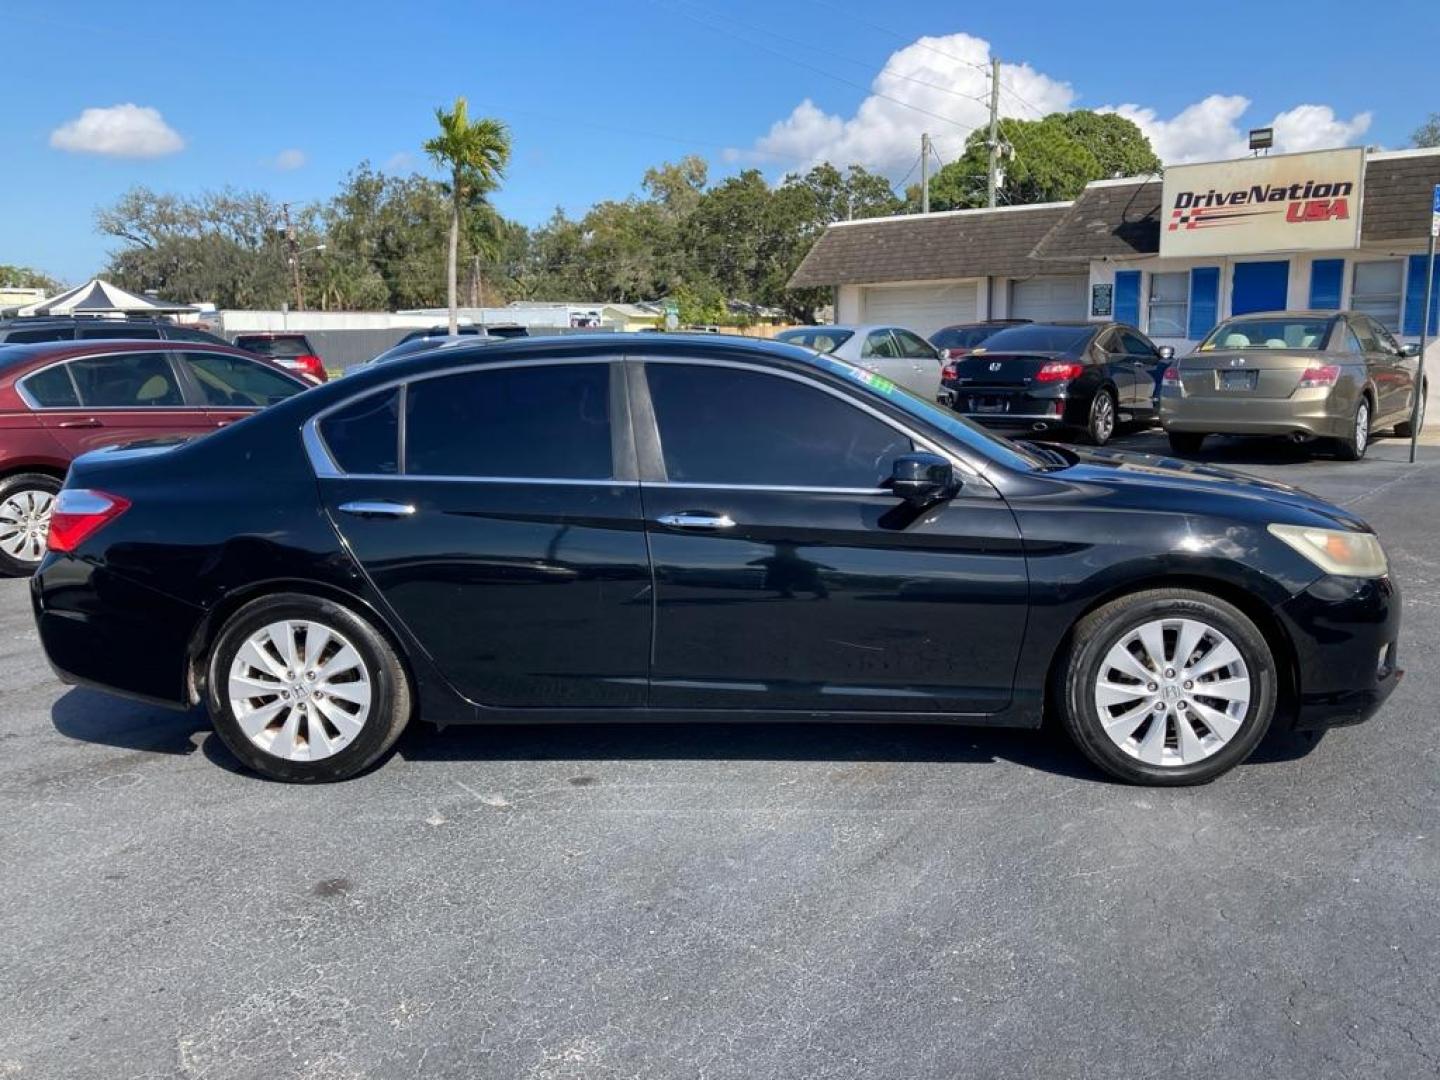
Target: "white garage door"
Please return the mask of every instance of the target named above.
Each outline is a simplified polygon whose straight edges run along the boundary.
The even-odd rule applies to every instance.
[[[1044,321],[1085,319],[1088,315],[1086,296],[1088,278],[1084,276],[1056,276],[1017,280],[1012,283],[1010,317]]]
[[[948,325],[975,321],[977,308],[977,282],[967,281],[942,285],[871,287],[864,289],[861,306],[861,322],[887,324],[908,328],[927,338],[937,330]]]

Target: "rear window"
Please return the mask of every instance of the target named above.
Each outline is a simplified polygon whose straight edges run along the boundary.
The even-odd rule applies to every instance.
[[[936,348],[973,348],[997,334],[1002,327],[961,327],[947,328],[937,332],[930,340]]]
[[[288,358],[314,354],[305,337],[275,337],[238,335],[235,340],[236,347],[267,357]]]
[[[1327,347],[1333,320],[1328,319],[1282,318],[1264,319],[1237,319],[1220,324],[1200,346],[1200,351],[1239,349],[1320,350]]]
[[[854,335],[852,331],[827,328],[817,329],[787,331],[776,336],[776,340],[786,343],[808,347],[823,353],[829,353],[839,348]]]
[[[1073,326],[1030,324],[1006,328],[998,331],[983,342],[988,351],[1032,350],[1050,352],[1069,352],[1079,348],[1096,331],[1094,326]]]

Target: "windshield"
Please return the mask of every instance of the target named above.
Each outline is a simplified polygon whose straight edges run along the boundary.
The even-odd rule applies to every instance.
[[[1028,324],[1001,329],[984,342],[986,352],[1030,350],[1045,352],[1067,353],[1079,349],[1098,327],[1086,325],[1058,325]]]
[[[937,332],[930,340],[931,344],[937,348],[972,348],[990,339],[1004,328],[993,326],[983,327],[952,327]]]
[[[1200,351],[1240,349],[1321,350],[1327,347],[1332,320],[1327,318],[1281,318],[1237,319],[1220,324],[1200,346]]]
[[[938,429],[978,454],[1016,470],[1046,469],[1055,463],[1010,440],[981,427],[945,408],[910,392],[889,380],[858,366],[827,355],[822,355],[809,360],[827,371],[853,381],[913,417]]]
[[[811,328],[786,331],[776,335],[776,340],[790,344],[805,346],[822,353],[831,353],[840,347],[854,335],[852,331],[835,328]]]

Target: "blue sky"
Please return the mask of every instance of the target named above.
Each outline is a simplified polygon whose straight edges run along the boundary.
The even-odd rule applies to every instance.
[[[71,281],[101,268],[110,242],[93,231],[93,212],[135,184],[186,193],[232,185],[299,202],[329,196],[346,171],[365,158],[379,166],[428,169],[417,147],[432,132],[434,107],[464,93],[474,112],[500,117],[513,128],[515,159],[496,204],[511,217],[537,224],[558,205],[572,211],[635,191],[647,166],[692,152],[709,158],[713,176],[753,163],[774,176],[818,158],[858,160],[901,180],[925,129],[948,157],[983,115],[984,63],[991,50],[1004,61],[1003,111],[1029,117],[1056,107],[1117,107],[1143,124],[1167,161],[1225,156],[1248,127],[1277,122],[1289,149],[1357,142],[1399,147],[1440,101],[1433,73],[1440,14],[1436,0],[1389,0],[1363,8],[1337,3],[1107,4],[1052,0],[976,5],[934,0],[889,5],[845,0],[596,0],[592,2],[379,4],[368,0],[202,5],[149,1],[138,20],[109,3],[0,0],[7,47],[0,261],[34,266]],[[124,104],[140,110],[82,118],[84,111]],[[142,157],[86,152],[98,146],[150,152]]]

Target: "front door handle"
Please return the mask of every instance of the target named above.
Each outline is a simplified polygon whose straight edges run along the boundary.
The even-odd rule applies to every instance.
[[[735,521],[726,514],[719,514],[699,512],[683,512],[664,515],[658,518],[659,523],[668,527],[693,530],[706,530],[727,529],[735,526]]]
[[[93,417],[89,417],[80,419],[61,421],[56,426],[63,429],[82,428],[92,428],[102,426],[101,421]]]
[[[416,509],[413,505],[384,500],[358,500],[341,504],[338,509],[344,513],[365,517],[406,517],[414,514]]]

